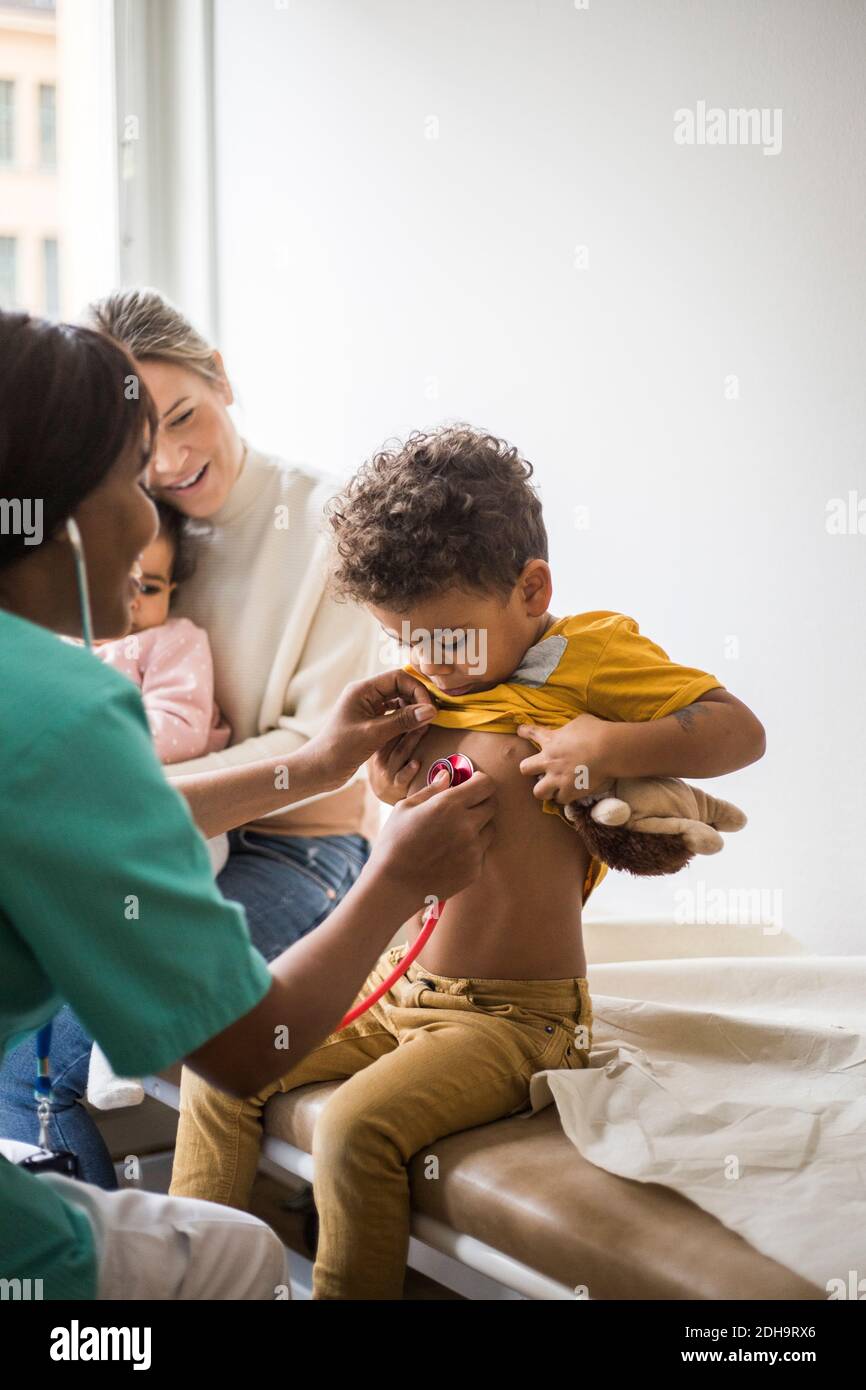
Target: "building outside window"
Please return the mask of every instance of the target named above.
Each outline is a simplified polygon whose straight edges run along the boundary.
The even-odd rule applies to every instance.
[[[119,0],[0,0],[0,305],[59,320],[76,318],[84,304],[116,288],[120,276],[119,183],[117,140],[117,51],[114,32],[116,15],[123,12]],[[172,13],[176,6],[129,0],[143,29],[147,29],[153,11]]]
[[[55,7],[26,0],[0,0],[0,248],[0,305],[52,316],[59,314],[59,256],[65,229],[59,201],[57,114],[58,61]]]

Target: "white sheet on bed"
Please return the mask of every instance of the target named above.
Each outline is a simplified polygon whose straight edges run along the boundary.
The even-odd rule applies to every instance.
[[[555,1101],[567,1136],[590,1162],[625,1177],[675,1188],[766,1253],[837,1297],[866,1295],[866,956],[864,957],[723,958],[633,962],[590,966],[589,980],[594,1010],[592,1067],[581,1071],[545,1071],[532,1078],[533,1110]]]

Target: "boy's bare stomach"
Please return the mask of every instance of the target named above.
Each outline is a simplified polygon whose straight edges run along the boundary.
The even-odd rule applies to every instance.
[[[470,758],[476,769],[489,775],[497,785],[495,836],[486,855],[483,870],[475,883],[448,901],[439,921],[418,962],[436,975],[506,979],[559,979],[587,975],[581,928],[582,887],[588,863],[587,853],[575,831],[560,817],[547,814],[532,794],[533,780],[520,773],[518,762],[535,751],[534,746],[517,736],[445,729],[433,726],[422,740],[416,754],[423,764],[410,789],[415,792],[425,784],[428,769],[435,758],[458,751]],[[419,914],[407,925],[410,943],[417,936],[423,914]]]

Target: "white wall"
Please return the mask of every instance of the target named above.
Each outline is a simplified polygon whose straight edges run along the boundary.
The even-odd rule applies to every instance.
[[[817,952],[865,951],[863,841],[866,834],[866,671],[862,626],[866,535],[828,535],[826,503],[853,490],[866,497],[864,406],[864,6],[851,0],[592,1],[584,11],[563,0],[216,0],[217,154],[222,345],[244,402],[246,431],[260,443],[345,473],[386,436],[454,418],[470,419],[514,440],[537,466],[551,534],[556,614],[602,607],[628,612],[678,660],[708,669],[759,713],[768,728],[769,752],[755,768],[711,784],[747,809],[751,825],[719,855],[670,880],[633,882],[611,875],[589,908],[592,915],[672,916],[683,886],[781,890],[784,926]],[[782,150],[774,156],[755,146],[682,147],[673,142],[674,111],[704,100],[711,106],[782,108]],[[728,374],[739,377],[739,400],[725,398]],[[576,247],[588,247],[588,268],[577,268]],[[589,528],[578,527],[577,507],[589,508]]]

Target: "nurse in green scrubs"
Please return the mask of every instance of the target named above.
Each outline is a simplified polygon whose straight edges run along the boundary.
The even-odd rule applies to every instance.
[[[393,811],[356,885],[323,925],[267,965],[250,944],[243,913],[216,890],[200,829],[210,836],[342,783],[377,749],[398,736],[414,741],[433,712],[422,688],[399,671],[348,687],[322,733],[293,756],[185,779],[181,792],[169,786],[152,747],[139,693],[130,682],[57,634],[83,635],[81,586],[66,520],[73,518],[82,539],[95,637],[113,637],[127,630],[135,558],[156,533],[156,514],[142,484],[155,423],[152,405],[125,351],[96,333],[0,312],[0,825],[0,1055],[47,1022],[67,1000],[121,1075],[155,1073],[180,1060],[234,1096],[246,1097],[285,1072],[286,1054],[273,1040],[288,1027],[290,1053],[299,1060],[325,1037],[353,1001],[380,952],[429,894],[448,897],[475,879],[492,832],[492,785],[482,774],[446,794],[434,787],[409,798]],[[262,1222],[227,1207],[130,1190],[108,1192],[50,1172],[37,1176],[14,1163],[22,1148],[0,1138],[0,1280],[40,1280],[45,1299],[273,1298],[286,1282],[282,1246]]]

